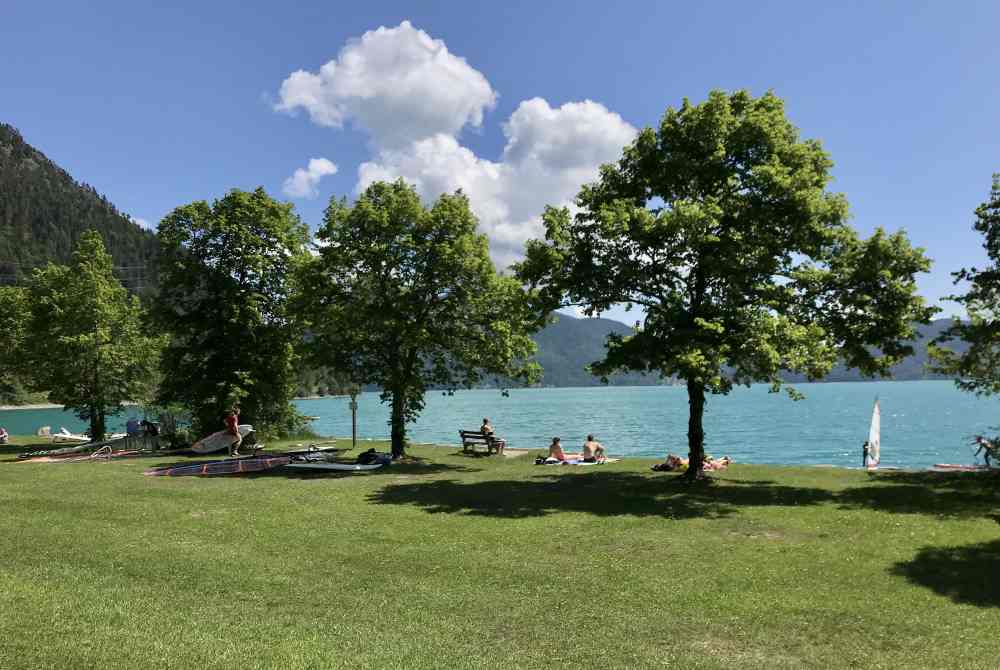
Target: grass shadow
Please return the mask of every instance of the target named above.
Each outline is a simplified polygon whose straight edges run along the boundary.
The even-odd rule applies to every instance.
[[[838,494],[839,501],[844,509],[864,508],[902,514],[922,514],[939,517],[969,518],[990,515],[1000,508],[1000,478],[995,472],[960,472],[901,471],[880,473],[872,476],[872,481],[869,485],[846,489]]]
[[[904,577],[914,584],[928,588],[961,604],[968,604],[980,607],[1000,607],[1000,581],[997,577],[997,570],[1000,565],[1000,540],[972,545],[953,547],[925,547],[912,560],[898,563],[890,570],[891,574]]]
[[[540,474],[527,480],[493,480],[465,483],[452,480],[444,480],[391,485],[370,495],[369,501],[377,504],[408,505],[421,508],[430,513],[447,513],[515,519],[546,516],[558,512],[582,512],[599,516],[622,516],[678,518],[706,517],[713,518],[728,516],[744,506],[774,506],[811,505],[829,501],[833,497],[830,492],[819,489],[719,480],[688,484],[677,477],[650,477],[634,473],[610,472]]]
[[[361,475],[369,476],[400,475],[428,475],[449,472],[478,472],[478,469],[459,465],[453,465],[435,462],[428,459],[416,457],[408,457],[404,460],[394,462],[388,466],[372,470],[349,471],[296,468],[278,466],[267,470],[238,473],[223,473],[188,475],[183,476],[208,477],[237,477],[252,478],[279,477],[291,479],[312,479],[354,477]],[[181,466],[194,466],[217,462],[224,459],[194,459],[190,458],[171,462],[158,463],[151,466],[157,469]],[[261,456],[279,457],[281,453],[266,453]]]

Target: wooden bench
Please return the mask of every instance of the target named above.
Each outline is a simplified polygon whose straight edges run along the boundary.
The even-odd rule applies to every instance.
[[[505,448],[506,444],[505,440],[498,438],[493,435],[484,433],[479,431],[472,431],[460,430],[459,434],[462,441],[463,452],[469,453],[470,447],[474,453],[476,445],[486,445],[488,455],[494,452],[500,453],[501,448]]]

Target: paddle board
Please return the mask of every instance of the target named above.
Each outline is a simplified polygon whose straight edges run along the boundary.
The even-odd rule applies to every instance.
[[[191,447],[191,451],[201,454],[207,454],[229,448],[234,440],[233,436],[224,430],[212,434],[194,443]],[[252,425],[246,424],[237,426],[241,436],[245,438],[253,429]]]
[[[319,462],[311,462],[307,463],[290,463],[285,467],[304,469],[330,470],[347,471],[364,471],[377,469],[383,467],[383,463],[367,464],[355,464],[341,463]]]

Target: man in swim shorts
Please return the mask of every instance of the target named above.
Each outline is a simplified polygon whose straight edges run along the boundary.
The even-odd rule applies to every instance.
[[[589,434],[586,441],[583,446],[582,453],[582,460],[586,463],[593,463],[602,462],[606,459],[605,450],[602,444],[595,440],[593,435]]]
[[[229,456],[239,456],[239,448],[242,442],[242,437],[238,430],[240,409],[237,405],[226,415],[225,422],[226,432],[235,437],[231,445],[229,451]]]

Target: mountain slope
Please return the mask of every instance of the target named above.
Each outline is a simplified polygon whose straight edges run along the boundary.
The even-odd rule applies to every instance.
[[[604,357],[606,336],[610,333],[626,335],[631,332],[630,327],[616,321],[605,319],[581,319],[559,313],[557,322],[546,327],[534,336],[539,349],[535,358],[544,368],[543,386],[595,386],[601,384],[601,380],[585,371],[586,366]],[[945,377],[931,374],[924,369],[928,361],[927,345],[952,323],[949,319],[939,319],[926,326],[917,327],[922,336],[914,343],[915,354],[894,367],[892,380],[940,379]],[[657,375],[630,374],[613,376],[609,381],[612,385],[647,385],[665,383]],[[862,381],[867,379],[855,371],[837,365],[823,381]],[[791,382],[803,382],[804,378],[798,375],[786,374],[785,379]],[[956,343],[949,346],[959,351],[964,350],[964,343]]]
[[[155,283],[154,262],[156,247],[155,236],[118,211],[114,205],[88,185],[75,181],[68,173],[26,142],[13,126],[0,123],[0,283],[12,283],[32,268],[50,262],[65,263],[69,261],[80,234],[89,228],[98,231],[120,270],[119,277],[133,291]]]

